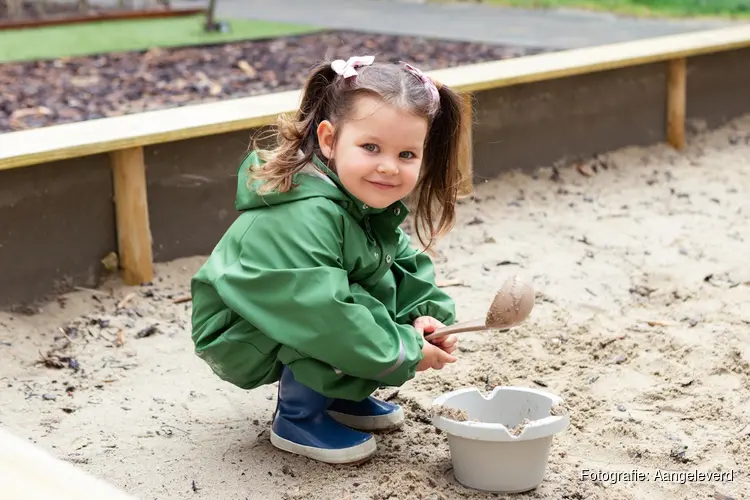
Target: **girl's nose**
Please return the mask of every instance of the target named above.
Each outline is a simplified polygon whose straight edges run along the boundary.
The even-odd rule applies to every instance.
[[[398,168],[394,162],[388,161],[384,161],[378,165],[378,172],[382,174],[394,175],[398,173]]]

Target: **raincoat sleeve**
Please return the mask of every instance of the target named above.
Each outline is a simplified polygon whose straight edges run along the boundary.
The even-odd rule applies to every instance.
[[[455,304],[452,298],[436,285],[434,267],[432,260],[426,252],[421,252],[411,246],[409,236],[399,227],[399,239],[397,252],[392,269],[397,282],[397,307],[396,322],[403,324],[412,324],[415,319],[421,316],[431,316],[446,325],[454,324],[456,320]]]
[[[258,216],[243,237],[242,248],[236,260],[216,282],[217,292],[226,304],[270,338],[297,352],[300,358],[311,358],[330,366],[331,375],[349,376],[376,381],[381,385],[401,385],[415,376],[417,363],[422,359],[423,339],[413,327],[399,324],[391,319],[385,306],[363,290],[350,285],[343,257],[344,226],[343,215],[329,200],[281,205],[267,208],[265,213]],[[250,246],[245,243],[250,241],[263,243]]]

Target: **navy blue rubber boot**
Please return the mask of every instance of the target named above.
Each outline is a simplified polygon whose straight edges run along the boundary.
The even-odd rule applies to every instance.
[[[400,406],[370,396],[362,401],[354,401],[339,399],[334,400],[328,409],[328,414],[339,422],[352,428],[365,431],[388,430],[400,427],[404,421],[404,412]]]
[[[372,456],[376,451],[376,442],[374,436],[350,428],[334,420],[326,411],[333,400],[312,390],[295,380],[289,367],[284,367],[279,384],[278,399],[271,430],[271,443],[279,449],[323,462],[336,464],[361,462]]]

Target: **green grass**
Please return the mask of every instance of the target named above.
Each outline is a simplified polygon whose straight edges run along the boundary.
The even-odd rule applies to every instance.
[[[658,16],[675,17],[729,17],[746,18],[750,17],[750,0],[481,0],[485,3],[528,8],[576,8],[648,17]]]
[[[0,63],[14,61],[34,60],[87,55],[110,52],[145,50],[154,47],[174,47],[218,43],[310,33],[320,29],[310,26],[237,19],[229,20],[231,30],[227,33],[207,33],[203,31],[204,15],[155,19],[106,21],[15,30],[0,30]]]

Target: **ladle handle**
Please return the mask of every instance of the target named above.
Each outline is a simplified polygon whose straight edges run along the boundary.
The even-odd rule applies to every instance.
[[[444,337],[451,334],[465,332],[480,331],[489,329],[485,323],[485,319],[481,318],[457,323],[452,325],[441,328],[425,336],[425,340],[430,341],[435,339]]]

